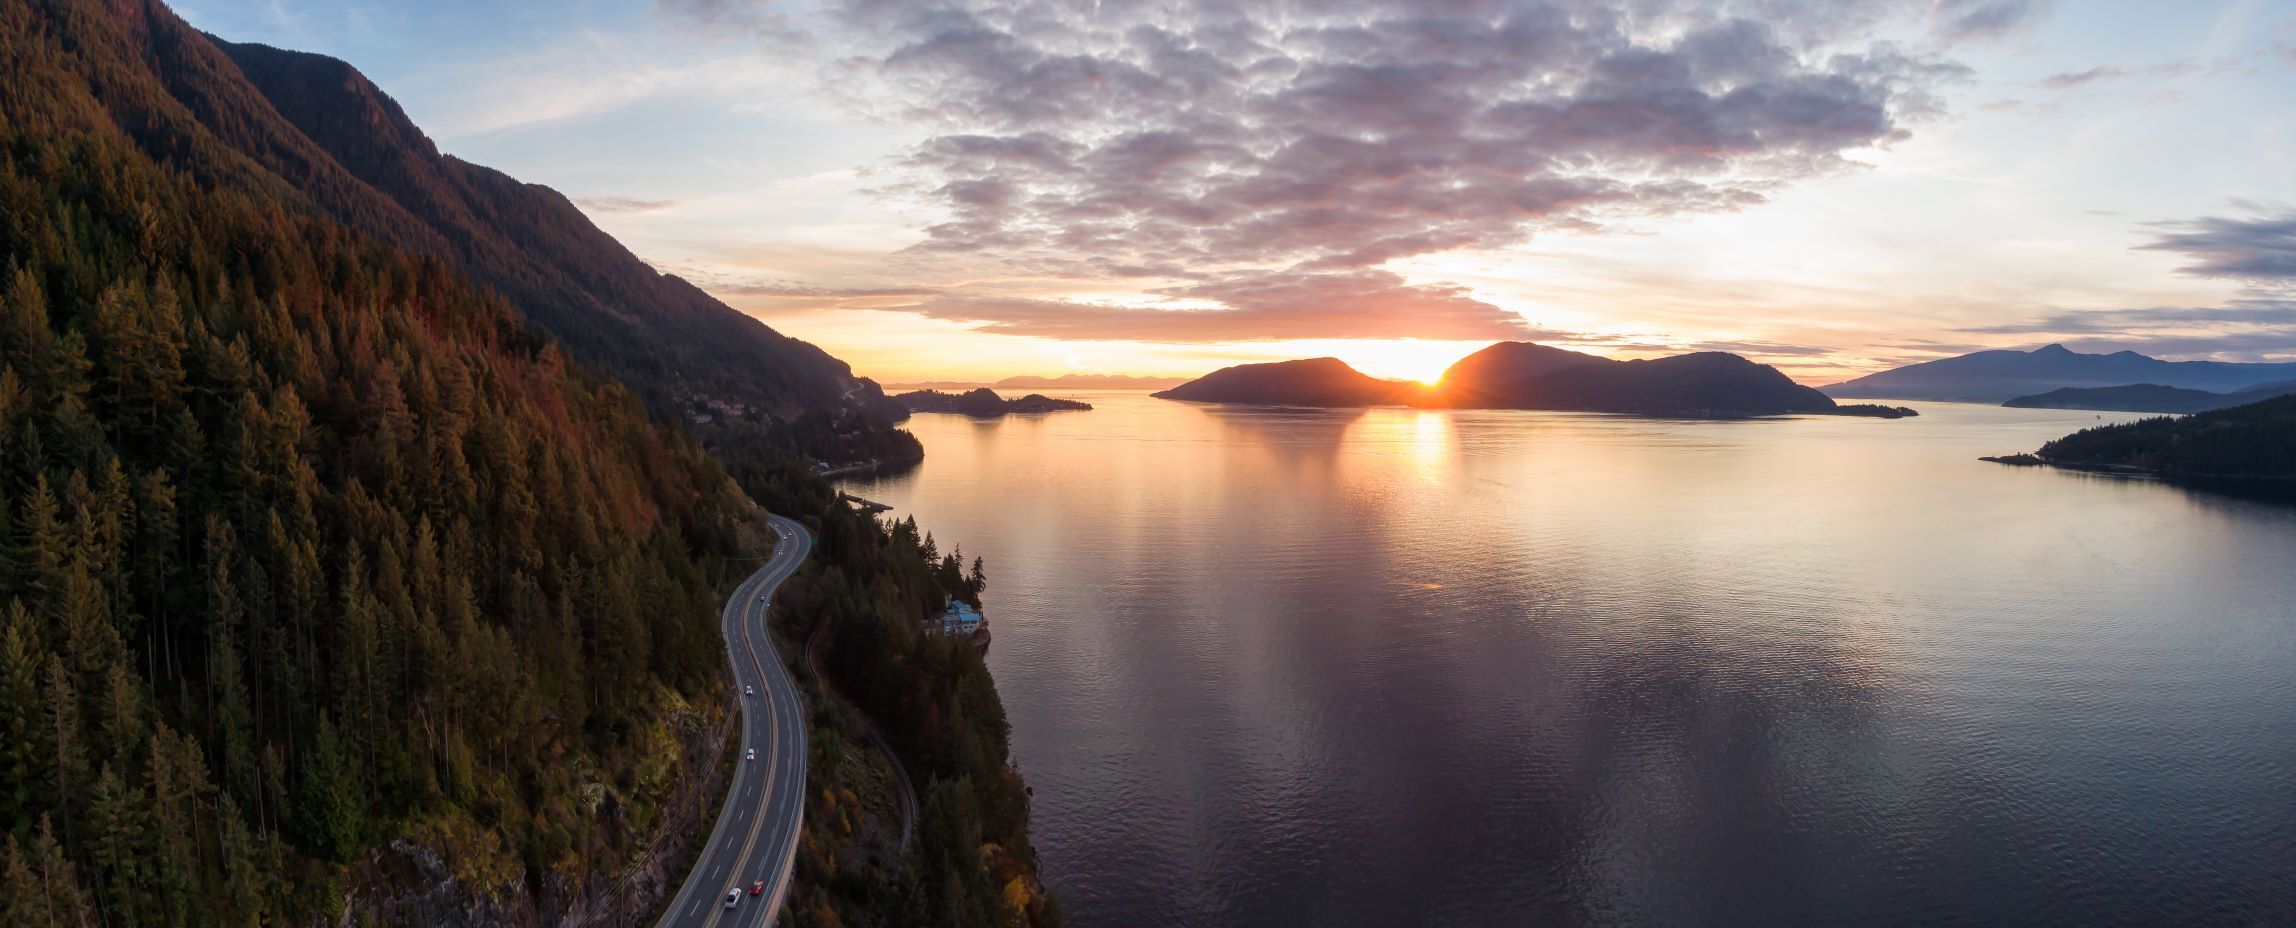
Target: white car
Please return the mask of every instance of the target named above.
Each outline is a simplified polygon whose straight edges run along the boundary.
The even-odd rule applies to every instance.
[[[749,685],[745,685],[744,689],[745,691],[745,695],[754,695],[754,688]]]
[[[739,889],[729,890],[725,903],[725,908],[731,909],[736,907],[741,897]]]
[[[754,761],[756,757],[754,748],[746,750],[746,760]]]

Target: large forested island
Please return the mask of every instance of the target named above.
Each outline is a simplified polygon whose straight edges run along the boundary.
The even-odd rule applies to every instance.
[[[0,677],[0,925],[625,924],[647,922],[700,839],[726,764],[731,706],[716,605],[766,544],[759,505],[813,523],[821,544],[776,617],[792,660],[814,642],[825,674],[810,675],[811,802],[787,913],[792,924],[1049,924],[1059,917],[1035,879],[1023,784],[1007,763],[1002,706],[976,651],[922,634],[920,619],[951,596],[978,600],[985,576],[917,530],[848,513],[808,466],[916,453],[882,393],[838,362],[644,266],[556,194],[441,155],[387,98],[341,61],[210,40],[152,1],[26,0],[0,8]],[[876,722],[904,763],[924,806],[908,851],[882,816],[891,782],[832,688]]]
[[[2296,394],[2232,408],[2208,411],[2178,418],[2163,417],[2087,429],[2044,444],[2031,458],[2008,459],[2009,464],[2030,461],[2066,467],[2130,471],[2182,478],[2296,478]]]
[[[1819,391],[1797,384],[1776,369],[1729,353],[1703,352],[1646,360],[1618,360],[1526,342],[1499,342],[1458,360],[1432,385],[1372,378],[1333,358],[1232,366],[1154,395],[1161,398],[1212,403],[1338,407],[1397,405],[1452,408],[1586,411],[1658,417],[1727,419],[1790,414],[1819,414],[1896,418],[1916,414],[1908,408],[1867,404],[1843,407]]]
[[[1420,390],[1417,385],[1377,379],[1363,374],[1336,358],[1318,358],[1292,361],[1237,365],[1217,370],[1198,379],[1152,394],[1159,398],[1199,402],[1322,407],[1347,407],[1405,403]]]

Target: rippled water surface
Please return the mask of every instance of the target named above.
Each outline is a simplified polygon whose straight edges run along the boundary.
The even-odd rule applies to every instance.
[[[1048,876],[1075,926],[1511,925],[2296,924],[2296,508],[2134,481],[1980,464],[1975,455],[2021,450],[2095,421],[2091,414],[1930,404],[1921,419],[1671,422],[1532,412],[1320,411],[1201,407],[1128,394],[1083,394],[1098,410],[984,422],[930,414],[911,421],[929,456],[915,472],[851,484],[988,562],[993,667],[1011,715],[1016,755],[1035,791],[1034,830]]]

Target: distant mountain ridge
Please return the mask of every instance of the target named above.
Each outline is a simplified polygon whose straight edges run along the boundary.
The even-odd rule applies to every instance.
[[[1835,398],[1882,398],[1997,403],[2065,388],[2103,388],[2143,384],[2226,393],[2274,381],[2296,380],[2296,363],[2247,363],[2204,361],[2165,361],[2127,350],[2103,355],[2074,352],[2058,343],[2029,351],[1989,350],[1902,367],[1819,388]]]
[[[1371,378],[1333,357],[1223,368],[1180,387],[1154,394],[1160,398],[1221,403],[1314,406],[1414,405],[1431,407],[1565,410],[1683,418],[1732,418],[1801,413],[1900,417],[1912,411],[1889,407],[1840,407],[1824,394],[1796,383],[1774,368],[1731,354],[1708,351],[1656,359],[1621,361],[1527,342],[1499,342],[1457,361],[1435,386]]]
[[[2063,388],[2032,396],[2014,398],[2003,403],[2006,407],[2173,413],[2192,413],[2238,406],[2296,392],[2296,380],[2264,384],[2228,393],[2180,388],[2148,383],[2099,388]]]

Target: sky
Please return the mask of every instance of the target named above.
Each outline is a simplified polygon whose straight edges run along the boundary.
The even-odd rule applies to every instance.
[[[586,0],[537,5],[459,0],[180,0],[177,12],[211,34],[343,57],[392,95],[446,152],[561,191],[642,258],[889,384],[1091,372],[1190,377],[1230,363],[1332,355],[1378,376],[1426,379],[1491,340],[1529,340],[1618,357],[1733,350],[1813,384],[1983,348],[2129,349],[2175,359],[2296,360],[2296,3],[1997,0],[817,0]]]

